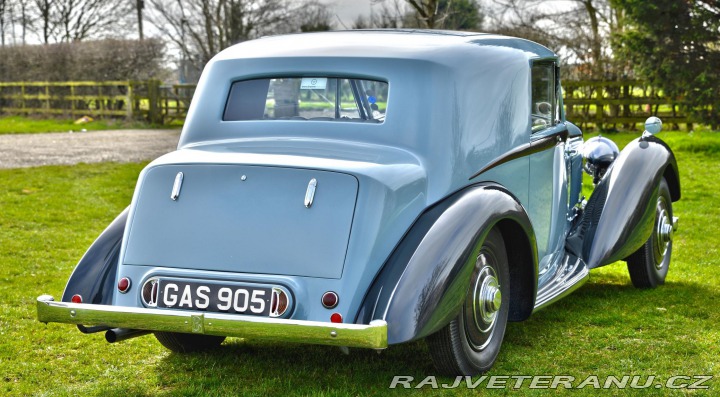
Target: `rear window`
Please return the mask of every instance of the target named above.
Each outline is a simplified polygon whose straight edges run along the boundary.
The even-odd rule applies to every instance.
[[[233,82],[223,116],[224,121],[263,120],[308,120],[380,123],[384,122],[387,105],[388,83],[379,81],[347,78],[325,77],[290,77],[286,78],[268,78]]]

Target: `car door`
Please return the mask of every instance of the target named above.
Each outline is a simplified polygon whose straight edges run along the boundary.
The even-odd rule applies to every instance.
[[[557,64],[554,60],[534,62],[531,68],[531,131],[529,130],[531,145],[538,149],[529,156],[529,205],[528,212],[536,235],[539,264],[539,288],[553,279],[555,272],[564,257],[564,244],[571,207],[569,192],[571,178],[569,174],[569,150],[577,150],[576,138],[572,138],[572,147],[568,148],[568,128],[562,120],[560,95]]]

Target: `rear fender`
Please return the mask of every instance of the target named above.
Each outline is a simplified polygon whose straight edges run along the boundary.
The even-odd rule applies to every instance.
[[[372,284],[357,316],[356,323],[368,324],[373,320],[383,319],[388,323],[388,343],[395,344],[421,338],[437,331],[457,316],[464,301],[481,242],[492,227],[497,226],[508,243],[508,251],[513,251],[510,256],[511,291],[512,297],[523,291],[526,296],[516,301],[529,304],[527,310],[511,308],[511,316],[521,319],[532,311],[537,288],[537,261],[536,244],[530,221],[522,205],[505,189],[499,185],[486,183],[473,186],[457,193],[431,208],[419,218],[393,252]],[[524,275],[515,282],[515,275]],[[513,250],[514,245],[522,249]]]
[[[593,192],[578,223],[572,228],[566,243],[567,250],[585,261],[590,269],[609,264],[625,258],[640,248],[651,235],[655,216],[655,208],[660,180],[665,177],[669,185],[672,201],[680,200],[680,187],[677,163],[672,150],[661,140],[654,136],[633,140],[621,152]]]
[[[128,215],[128,208],[121,212],[93,243],[81,259],[70,277],[63,294],[62,301],[70,302],[73,295],[78,294],[82,296],[84,303],[101,304],[107,305],[112,304],[120,249],[123,235]]]

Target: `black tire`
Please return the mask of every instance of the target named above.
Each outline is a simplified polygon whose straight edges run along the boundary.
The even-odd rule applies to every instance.
[[[178,333],[168,332],[155,332],[155,337],[163,346],[172,351],[178,353],[187,353],[204,351],[217,348],[225,340],[225,336],[216,336],[197,334]]]
[[[510,292],[508,259],[504,241],[499,231],[493,229],[488,234],[477,253],[475,269],[472,274],[470,284],[461,313],[442,329],[426,338],[432,360],[437,370],[447,376],[475,375],[488,371],[494,363],[499,353],[505,331],[509,309]],[[497,301],[488,299],[482,304],[473,306],[473,301],[480,301],[485,292],[497,297],[492,288],[493,281],[490,276],[494,277],[501,296]],[[500,302],[499,308],[493,305],[492,301]],[[493,320],[487,321],[489,315]]]
[[[663,284],[668,273],[672,250],[672,223],[673,215],[669,186],[664,178],[660,181],[656,210],[655,221],[652,234],[645,244],[626,259],[628,269],[632,283],[637,288],[654,288]]]

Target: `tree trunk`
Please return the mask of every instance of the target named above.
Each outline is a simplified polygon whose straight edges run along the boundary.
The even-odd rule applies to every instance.
[[[602,48],[602,38],[600,34],[600,30],[598,16],[598,11],[593,4],[593,0],[584,0],[583,3],[590,19],[590,23],[592,32],[592,53],[593,63],[592,67],[593,79],[602,79],[604,71]]]

